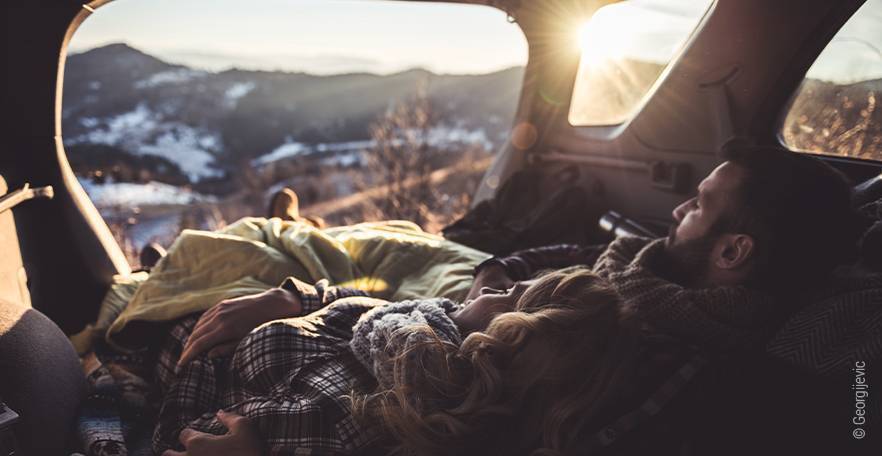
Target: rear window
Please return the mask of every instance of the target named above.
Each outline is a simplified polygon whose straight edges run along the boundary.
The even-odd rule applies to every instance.
[[[783,143],[792,150],[825,155],[882,161],[882,89],[882,0],[868,0],[833,38],[809,70],[792,100],[783,122],[780,133]]]
[[[630,118],[666,67],[679,52],[712,3],[712,0],[629,0],[601,7],[579,31],[579,42],[582,52],[569,112],[569,122],[575,126],[596,126],[620,124]]]
[[[167,245],[182,228],[216,229],[243,216],[267,216],[267,202],[274,192],[286,186],[298,192],[301,213],[333,225],[382,219],[409,219],[434,233],[464,212],[494,153],[507,139],[520,93],[528,49],[522,31],[499,9],[474,5],[389,1],[301,0],[268,0],[250,4],[228,0],[118,0],[100,7],[82,25],[72,39],[65,67],[62,120],[65,151],[84,188],[129,254],[151,241]]]

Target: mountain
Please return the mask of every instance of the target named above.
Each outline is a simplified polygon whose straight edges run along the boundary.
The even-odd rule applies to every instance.
[[[66,64],[63,97],[62,129],[71,160],[87,169],[90,162],[113,163],[122,159],[128,167],[146,166],[155,172],[169,172],[192,182],[208,179],[223,179],[245,160],[255,159],[291,142],[313,145],[368,140],[370,124],[397,103],[414,97],[418,90],[425,90],[436,123],[450,128],[482,133],[494,146],[504,139],[517,104],[524,68],[517,67],[483,75],[441,75],[418,69],[387,75],[359,73],[324,76],[297,73],[232,70],[214,73],[171,64],[124,44],[112,44],[70,56]],[[143,163],[149,155],[151,163]]]

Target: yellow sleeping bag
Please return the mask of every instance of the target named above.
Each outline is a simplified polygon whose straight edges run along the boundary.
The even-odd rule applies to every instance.
[[[289,275],[310,283],[326,277],[333,284],[361,289],[376,297],[394,301],[418,297],[444,297],[461,301],[470,289],[473,268],[490,255],[425,232],[412,222],[396,221],[369,223],[320,230],[303,223],[261,218],[244,218],[218,232],[184,230],[168,250],[168,254],[152,270],[149,277],[126,281],[112,288],[101,308],[116,306],[131,295],[122,311],[109,326],[105,334],[110,343],[121,349],[137,348],[138,341],[124,335],[132,321],[168,321],[206,309],[225,299],[259,292],[278,285]],[[104,331],[100,320],[95,328]]]

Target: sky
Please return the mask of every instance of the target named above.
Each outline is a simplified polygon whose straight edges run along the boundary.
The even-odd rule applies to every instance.
[[[850,18],[825,49],[808,72],[808,76],[820,79],[831,80],[839,82],[849,82],[882,77],[882,0],[867,0],[865,4]]]
[[[584,53],[589,54],[589,58],[605,58],[611,56],[619,56],[665,64],[680,50],[684,42],[695,29],[703,16],[710,7],[712,0],[631,0],[606,6],[597,11],[583,27],[579,39]]]
[[[386,74],[418,67],[441,73],[469,74],[489,72],[527,63],[527,43],[518,26],[507,21],[504,12],[486,6],[436,3],[365,0],[255,0],[248,2],[228,0],[116,0],[98,9],[75,33],[70,50],[78,52],[113,42],[123,42],[168,61],[211,70],[232,68],[295,71],[324,74],[360,71]],[[582,48],[588,57],[603,58],[613,55],[665,63],[676,54],[713,1],[709,0],[630,0],[602,8],[582,31],[581,38],[593,43]],[[843,82],[882,77],[882,0],[869,0],[837,35],[809,72],[809,77]],[[574,33],[574,43],[581,39]]]
[[[116,0],[100,8],[85,21],[73,37],[70,50],[76,52],[115,42],[123,42],[168,61],[213,70],[220,70],[232,67],[271,70],[302,71],[318,74],[364,71],[384,74],[419,67],[437,72],[462,74],[485,73],[527,63],[527,43],[519,27],[508,22],[505,13],[495,8],[477,5],[445,4],[360,0],[255,0],[246,2],[229,0]]]

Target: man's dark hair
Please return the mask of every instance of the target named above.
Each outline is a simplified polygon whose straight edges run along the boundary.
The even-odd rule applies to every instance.
[[[834,267],[855,259],[857,242],[856,217],[851,204],[852,189],[847,179],[842,173],[815,157],[773,147],[752,147],[742,146],[726,150],[723,155],[724,159],[743,168],[746,176],[739,186],[736,202],[720,222],[722,231],[747,233],[754,238],[758,254],[752,281],[756,285],[774,292],[801,284],[811,285],[828,274]]]

